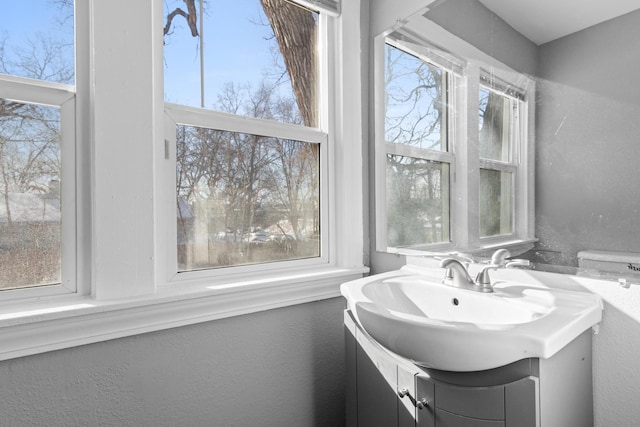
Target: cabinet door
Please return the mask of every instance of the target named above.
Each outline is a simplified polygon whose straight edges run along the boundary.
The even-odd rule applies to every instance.
[[[538,378],[531,376],[506,385],[505,400],[506,422],[509,427],[535,427],[539,425],[539,401]]]
[[[399,364],[397,374],[398,380],[397,389],[399,397],[398,412],[398,423],[399,427],[416,427],[416,414],[417,410],[415,404],[415,373],[412,369],[407,369]]]
[[[446,411],[436,409],[436,419],[438,427],[505,427],[505,422],[500,420],[485,420],[466,417],[450,413]]]
[[[505,387],[501,385],[488,387],[464,387],[441,383],[438,383],[435,388],[436,402],[437,409],[442,409],[448,412],[471,418],[490,420],[498,420],[503,421],[505,418]]]
[[[345,341],[346,371],[346,397],[345,401],[346,405],[346,427],[357,427],[357,375],[356,371],[357,355],[357,342],[355,336],[355,325],[349,315],[345,310],[345,327],[344,325]]]
[[[435,427],[435,422],[434,413],[435,407],[434,405],[435,401],[434,397],[435,389],[434,384],[429,377],[418,375],[416,377],[416,399],[420,402],[424,402],[424,408],[416,410],[416,427]]]
[[[356,331],[358,345],[356,349],[357,357],[356,367],[357,407],[357,427],[398,427],[398,404],[399,398],[397,392],[397,366],[394,360],[368,341],[367,337]]]

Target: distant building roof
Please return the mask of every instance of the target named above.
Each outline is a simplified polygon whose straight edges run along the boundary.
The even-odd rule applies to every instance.
[[[28,193],[8,193],[8,205],[12,222],[60,222],[61,218],[60,201],[58,198],[52,198],[47,195]],[[7,204],[4,195],[0,194],[0,223],[8,223]]]

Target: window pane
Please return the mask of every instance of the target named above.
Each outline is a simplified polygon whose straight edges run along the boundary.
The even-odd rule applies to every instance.
[[[0,99],[0,289],[46,285],[60,282],[61,239],[60,174],[60,114],[58,108],[26,104]]]
[[[315,144],[275,138],[179,125],[177,131],[177,235],[178,271],[184,271],[315,257],[320,256],[319,173],[319,146]]]
[[[0,73],[59,83],[74,84],[75,79],[74,60],[74,35],[73,0],[58,1],[40,0],[18,1],[4,2],[0,22]]]
[[[506,162],[510,162],[510,141],[512,110],[511,105],[511,99],[505,96],[481,86],[480,91],[480,106],[479,110],[480,134],[480,154],[482,158]]]
[[[512,173],[495,170],[481,169],[480,172],[480,236],[483,237],[508,234],[513,233],[513,222],[512,218],[513,214],[512,203]]]
[[[389,246],[398,247],[445,242],[449,242],[449,164],[409,157],[387,154],[387,238]]]
[[[439,151],[447,151],[447,128],[446,124],[447,114],[446,104],[447,80],[447,73],[440,68],[392,46],[386,44],[385,63],[386,110],[385,117],[385,137],[386,141]]]
[[[317,127],[317,50],[318,14],[298,6],[287,0],[208,0],[204,2],[204,28],[200,28],[200,2],[192,0],[165,0],[165,101],[243,115]],[[175,11],[186,9],[187,19]]]

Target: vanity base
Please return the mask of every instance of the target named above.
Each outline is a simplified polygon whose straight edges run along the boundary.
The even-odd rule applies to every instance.
[[[447,372],[419,367],[407,360],[386,350],[363,331],[354,320],[350,311],[345,310],[345,331],[347,366],[347,427],[562,427],[593,427],[593,403],[591,363],[591,329],[586,331],[549,359],[530,358],[521,360],[506,366],[485,371],[465,372]]]

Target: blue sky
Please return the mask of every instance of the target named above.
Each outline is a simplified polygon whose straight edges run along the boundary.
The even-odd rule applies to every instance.
[[[258,0],[207,0],[205,6],[204,30],[205,62],[205,107],[211,107],[225,83],[230,82],[241,84],[250,83],[255,87],[261,81],[263,71],[272,66],[273,60],[270,48],[277,45],[275,40],[270,39],[272,33]],[[168,101],[195,106],[200,105],[200,64],[198,39],[191,36],[185,21],[181,16],[173,20],[176,25],[172,34],[165,39],[165,97]],[[177,5],[184,9],[183,0],[165,0],[165,14],[174,9]]]
[[[19,1],[6,1],[0,15],[0,40],[5,40],[5,59],[13,59],[14,52],[19,51],[25,52],[29,50],[27,43],[36,41],[39,34],[48,39],[62,41],[69,45],[73,39],[73,21],[68,18],[65,22],[63,18],[71,16],[69,10],[61,10],[59,5],[50,0],[21,0]],[[73,64],[73,52],[69,49],[64,58],[69,64]]]
[[[254,87],[258,86],[265,70],[273,66],[272,48],[277,44],[271,38],[271,30],[258,0],[205,0],[204,37],[205,55],[205,106],[210,108],[216,101],[218,94],[227,82],[242,84],[250,83]],[[165,38],[165,98],[169,101],[194,106],[200,106],[200,74],[199,39],[192,37],[185,21],[181,16],[176,16],[171,34]],[[6,2],[0,15],[0,37],[7,38],[5,55],[9,55],[15,49],[21,48],[27,40],[34,40],[37,32],[52,38],[71,40],[73,30],[71,21],[63,28],[58,22],[62,14],[58,6],[51,0],[19,0]],[[183,0],[164,0],[165,14],[179,7],[186,10]],[[69,53],[68,61],[74,60]]]

